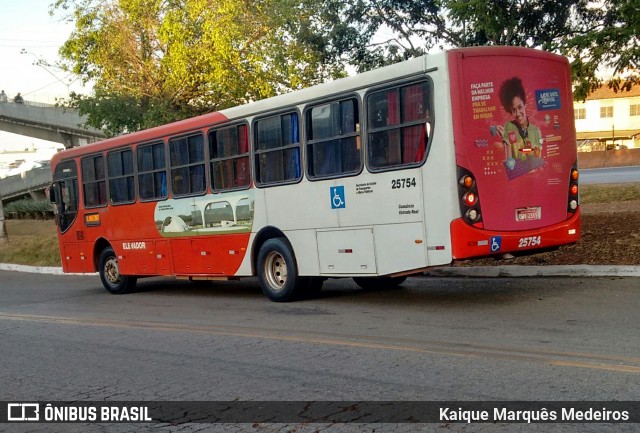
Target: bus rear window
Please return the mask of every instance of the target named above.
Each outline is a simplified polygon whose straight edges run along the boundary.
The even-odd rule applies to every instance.
[[[427,82],[423,82],[405,86],[392,88],[372,93],[367,97],[368,129],[368,167],[374,170],[420,165],[425,159],[428,140],[431,129],[431,111],[429,86]]]

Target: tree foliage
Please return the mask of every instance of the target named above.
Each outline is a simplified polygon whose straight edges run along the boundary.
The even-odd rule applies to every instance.
[[[343,67],[322,51],[322,47],[304,35],[313,24],[316,3],[309,0],[298,2],[290,0],[58,0],[53,6],[54,10],[68,10],[76,29],[60,50],[66,68],[93,84],[94,95],[72,95],[73,104],[89,115],[89,125],[105,129],[110,135],[131,131],[267,97],[344,75]]]
[[[588,0],[497,0],[360,0],[350,3],[333,0],[324,0],[335,24],[324,36],[326,43],[334,48],[330,51],[353,64],[359,72],[425,53],[434,48],[449,48],[484,45],[509,45],[539,48],[568,56],[571,61],[577,97],[585,97],[588,92],[602,83],[597,74],[600,68],[608,67],[617,73],[631,69],[637,70],[640,57],[640,6],[637,0],[603,0],[599,2]],[[629,88],[629,81],[614,80],[609,83],[615,88]]]
[[[352,3],[341,3],[334,0],[324,0],[334,11],[334,21],[342,38],[332,37],[331,33],[327,38],[345,58],[354,60],[360,70],[425,53],[436,47],[440,48],[485,45],[512,45],[556,49],[561,41],[579,26],[579,21],[586,16],[586,10],[589,0],[568,0],[561,2],[554,0],[498,0],[489,2],[482,0],[362,0]]]
[[[572,69],[577,86],[573,93],[580,98],[585,98],[589,91],[601,85],[601,80],[597,76],[598,68],[607,67],[614,74],[614,78],[608,81],[608,85],[616,91],[623,90],[629,90],[633,84],[640,82],[640,2],[636,0],[607,0],[589,10],[589,17],[581,32],[576,32],[565,39],[561,47],[561,52],[572,59]]]
[[[134,130],[263,98],[344,75],[344,65],[349,65],[359,72],[427,53],[432,49],[484,45],[511,45],[539,48],[565,55],[571,60],[576,96],[582,98],[601,83],[598,73],[604,67],[616,72],[637,71],[640,57],[640,10],[637,0],[564,0],[400,0],[167,0],[57,0],[52,9],[67,11],[75,24],[75,31],[61,49],[66,67],[94,85],[94,95],[73,95],[74,104],[89,115],[89,125],[105,129],[111,134]],[[608,83],[615,89],[627,89],[637,76],[632,74],[626,81],[618,79]]]

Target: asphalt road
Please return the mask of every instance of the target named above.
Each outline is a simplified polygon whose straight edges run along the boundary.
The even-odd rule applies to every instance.
[[[627,167],[611,167],[592,169],[584,169],[580,170],[580,180],[582,184],[603,184],[640,182],[640,166],[631,166]]]
[[[238,400],[351,400],[355,401],[386,400],[542,400],[640,400],[640,314],[640,278],[410,278],[400,289],[365,293],[348,280],[329,280],[320,298],[281,305],[267,301],[254,280],[200,284],[164,279],[141,280],[137,293],[120,296],[106,294],[96,277],[45,275],[0,271],[0,334],[2,361],[0,388],[4,401],[39,400],[179,400],[183,401]],[[321,425],[284,426],[279,424],[107,425],[58,424],[0,425],[0,431],[294,431],[298,432],[363,431],[559,431],[549,425],[505,424],[421,424]],[[562,431],[636,431],[638,425],[562,424]]]

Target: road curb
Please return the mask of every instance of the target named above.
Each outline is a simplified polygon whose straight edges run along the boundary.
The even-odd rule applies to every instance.
[[[640,266],[587,265],[538,266],[508,265],[504,266],[448,267],[436,268],[424,273],[425,276],[446,277],[483,277],[487,278],[508,277],[557,277],[561,276],[572,277],[640,277]],[[61,267],[32,266],[0,263],[0,270],[9,271],[57,275],[82,275],[86,276],[97,275],[96,273],[76,273],[64,274]]]
[[[63,272],[61,267],[33,266],[25,265],[13,264],[0,263],[0,270],[6,271],[10,271],[30,273],[46,274],[55,275],[83,275],[87,276],[92,275],[97,275],[97,273],[70,273],[66,274]]]

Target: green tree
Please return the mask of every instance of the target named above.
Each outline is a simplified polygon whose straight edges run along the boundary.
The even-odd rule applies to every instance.
[[[361,0],[354,2],[341,2],[334,0],[323,0],[327,11],[325,20],[335,23],[327,26],[322,38],[332,54],[340,57],[362,71],[426,53],[434,47],[445,48],[485,45],[509,45],[539,48],[565,55],[571,60],[577,97],[584,97],[588,91],[600,85],[601,81],[598,77],[599,68],[608,67],[617,73],[627,70],[637,70],[640,57],[640,5],[637,0],[603,0],[599,3],[588,0],[497,0],[488,2],[484,0]],[[628,88],[633,79],[625,81],[615,80],[608,83],[615,88]]]
[[[623,90],[629,90],[634,83],[640,83],[640,2],[636,0],[607,0],[592,6],[589,12],[589,19],[584,22],[582,28],[578,31],[566,38],[560,48],[562,53],[572,59],[572,70],[574,77],[574,81],[577,85],[574,90],[574,95],[582,99],[586,97],[589,92],[602,84],[597,74],[599,68],[608,68],[615,75],[607,84],[616,91]],[[619,74],[627,75],[623,80]]]
[[[328,42],[336,46],[335,52],[352,61],[359,70],[365,70],[378,65],[391,63],[428,52],[432,48],[458,47],[484,45],[512,45],[555,49],[561,40],[571,34],[584,14],[589,0],[568,0],[562,3],[555,0],[498,0],[490,2],[478,0],[362,0],[352,3],[341,3],[334,0],[325,0],[325,4],[332,8],[335,33],[344,37],[327,36]]]
[[[88,125],[104,129],[111,135],[140,129],[260,99],[344,75],[344,68],[305,35],[313,24],[318,5],[310,0],[130,0],[58,0],[53,6],[53,11],[68,10],[76,29],[60,50],[66,68],[93,84],[94,95],[72,95],[72,103],[89,116]]]

